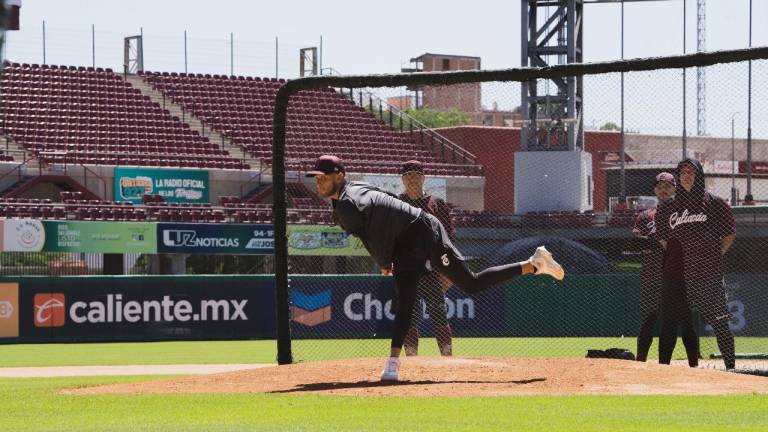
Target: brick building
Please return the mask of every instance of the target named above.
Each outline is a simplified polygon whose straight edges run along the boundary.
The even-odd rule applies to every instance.
[[[417,92],[422,94],[418,99],[417,106],[435,110],[446,111],[454,109],[474,115],[482,111],[481,100],[481,87],[480,83],[465,84],[448,86],[426,86],[420,87]],[[434,72],[468,70],[480,70],[482,60],[478,57],[426,53],[410,60],[415,66],[412,71]]]

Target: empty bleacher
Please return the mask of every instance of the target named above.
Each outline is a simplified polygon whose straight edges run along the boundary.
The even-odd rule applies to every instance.
[[[291,97],[288,113],[286,155],[288,169],[306,170],[319,154],[332,153],[344,159],[350,172],[382,173],[397,173],[401,164],[410,159],[417,159],[423,162],[430,173],[437,175],[468,175],[477,172],[477,167],[459,166],[447,163],[412,140],[409,135],[396,133],[380,122],[372,115],[329,88],[301,92]],[[196,74],[145,72],[143,77],[152,87],[226,137],[266,163],[271,163],[272,151],[272,127],[275,95],[283,80]]]
[[[0,197],[0,218],[23,218],[59,220],[110,221],[144,221],[206,223],[272,223],[272,205],[267,203],[244,203],[238,196],[219,196],[219,207],[206,203],[185,203],[165,202],[160,195],[143,195],[141,205],[135,205],[130,202],[119,202],[85,198],[81,192],[61,191],[60,200],[25,198],[10,198]],[[316,196],[307,196],[305,187],[299,184],[289,184],[288,191],[289,202],[293,204],[288,210],[288,222],[292,224],[332,224],[331,207]]]
[[[44,163],[75,163],[109,165],[126,165],[238,169],[247,168],[242,163],[179,120],[109,69],[63,66],[9,63],[0,78],[0,97],[3,103],[0,113],[0,127],[13,141],[27,149]]]
[[[637,216],[638,211],[631,209],[623,209],[615,208],[611,213],[607,223],[608,227],[633,227]]]

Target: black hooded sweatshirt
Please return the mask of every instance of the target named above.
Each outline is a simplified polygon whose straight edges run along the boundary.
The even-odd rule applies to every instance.
[[[706,192],[704,174],[701,164],[696,159],[686,159],[679,163],[677,168],[678,178],[675,197],[661,204],[656,215],[656,236],[658,240],[666,240],[668,244],[664,260],[664,280],[686,283],[689,292],[700,288],[721,286],[723,274],[723,262],[720,250],[722,238],[735,233],[734,217],[730,207],[720,198]],[[697,173],[693,187],[690,192],[685,191],[679,179],[680,170],[684,164],[689,164],[695,168]]]
[[[393,262],[395,245],[397,241],[409,225],[420,217],[422,210],[414,207],[398,199],[395,195],[363,182],[347,182],[337,199],[332,200],[334,219],[342,229],[360,239],[374,260],[383,268],[390,268]]]

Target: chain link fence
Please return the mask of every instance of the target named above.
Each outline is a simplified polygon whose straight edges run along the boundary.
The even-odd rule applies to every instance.
[[[97,24],[83,28],[63,27],[57,24],[41,22],[23,24],[21,30],[5,33],[4,58],[21,63],[88,66],[110,68],[122,74],[125,60],[124,53],[124,38],[139,35],[143,38],[143,64],[145,70],[252,76],[285,78],[298,76],[296,58],[301,48],[320,41],[299,42],[281,37],[255,39],[251,36],[230,32],[216,36],[193,30],[170,34],[166,31],[138,26],[129,31],[120,32]]]
[[[252,274],[274,274],[274,258],[270,255],[212,255],[196,254],[184,256],[184,268],[172,267],[170,254],[139,254],[135,253],[115,254],[44,252],[1,252],[0,257],[0,276],[69,276],[92,275],[116,275],[188,274],[192,275],[225,274],[239,275]],[[297,269],[307,272],[319,270],[311,262],[306,264],[301,262],[309,260],[296,257]]]
[[[768,113],[768,60],[758,60],[706,65],[706,100],[696,101],[695,66],[583,75],[583,110],[571,113],[564,104],[547,101],[563,95],[553,83],[540,78],[535,86],[510,80],[467,79],[466,83],[446,85],[415,83],[398,87],[382,85],[383,77],[366,86],[366,77],[339,78],[330,85],[347,98],[350,114],[320,121],[301,116],[314,102],[308,89],[289,98],[285,150],[288,170],[302,174],[320,154],[336,154],[347,163],[347,179],[367,182],[399,195],[405,190],[399,167],[413,158],[422,162],[425,174],[424,192],[449,204],[454,242],[474,270],[528,259],[536,247],[544,244],[567,271],[563,283],[541,276],[522,276],[476,295],[466,294],[439,277],[425,276],[404,352],[421,355],[583,356],[590,349],[622,348],[635,352],[649,294],[661,303],[662,292],[684,306],[661,313],[662,307],[650,307],[667,322],[667,352],[670,328],[689,319],[699,337],[699,366],[724,368],[721,352],[729,352],[726,332],[734,335],[738,368],[766,370],[768,324],[765,264],[766,232]],[[386,355],[389,344],[396,300],[393,278],[382,276],[371,258],[344,256],[361,244],[330,226],[307,239],[307,249],[334,243],[300,266],[289,256],[290,337],[295,341],[293,360],[310,360],[343,346],[349,357]],[[663,171],[675,175],[678,207],[666,208],[664,234],[686,266],[675,274],[674,263],[663,261],[650,279],[641,276],[650,249],[661,250],[658,241],[638,238],[638,217],[657,212],[656,176]],[[678,172],[678,162],[689,157],[702,166],[701,184],[711,196],[712,208],[689,202]],[[522,85],[540,97],[536,106],[522,107]],[[674,277],[684,273],[683,288],[662,288],[662,282]],[[736,235],[732,246],[720,259],[720,247],[732,227]],[[311,125],[322,139],[292,133],[300,125]],[[584,137],[574,149],[567,149],[569,133]],[[679,345],[671,360],[685,362],[687,352]],[[357,339],[357,344],[335,344],[334,339]],[[658,341],[654,341],[648,357],[655,359]]]

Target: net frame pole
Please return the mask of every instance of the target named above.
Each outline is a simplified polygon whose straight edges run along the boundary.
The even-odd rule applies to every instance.
[[[534,79],[654,70],[684,68],[762,59],[768,59],[768,46],[756,48],[706,52],[674,56],[633,59],[607,62],[577,63],[536,68],[518,68],[497,70],[475,71],[427,72],[397,74],[304,77],[287,82],[279,88],[276,96],[273,123],[273,196],[276,303],[278,365],[292,363],[288,268],[287,215],[285,164],[286,127],[288,104],[292,95],[301,91],[323,87],[351,88],[376,87],[399,87],[407,85],[448,85],[468,82],[513,81],[525,82]]]

